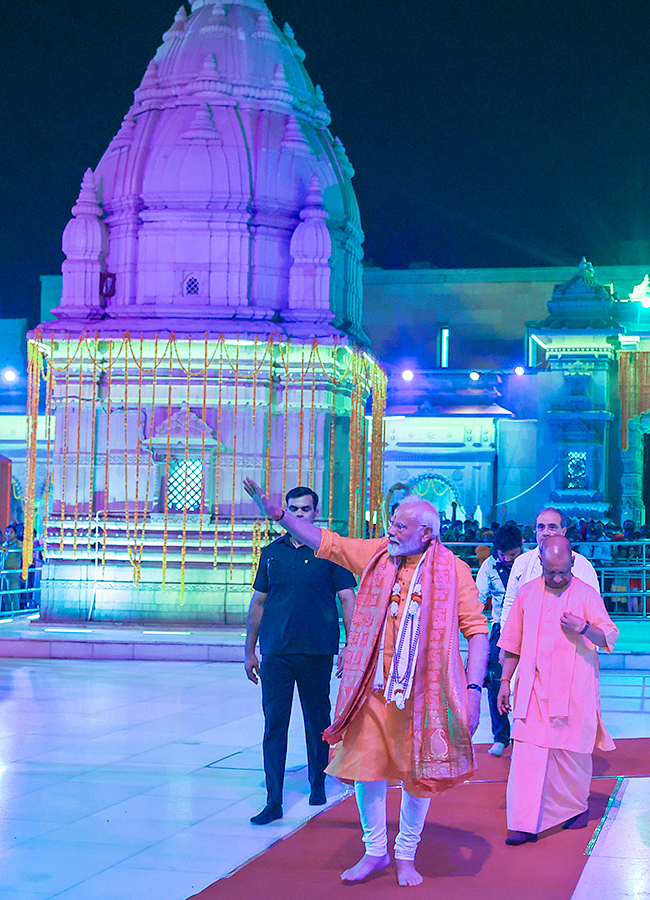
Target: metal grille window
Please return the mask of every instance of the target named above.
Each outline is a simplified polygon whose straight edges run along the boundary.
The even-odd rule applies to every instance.
[[[570,489],[583,488],[587,488],[587,456],[586,452],[576,452],[575,451],[567,453],[566,488]]]
[[[167,491],[168,501],[168,507],[172,509],[181,510],[185,508],[189,510],[199,509],[201,504],[203,483],[203,466],[201,460],[193,459],[173,461],[170,467]]]
[[[185,285],[185,295],[199,295],[199,282],[197,278],[192,276],[186,280]]]

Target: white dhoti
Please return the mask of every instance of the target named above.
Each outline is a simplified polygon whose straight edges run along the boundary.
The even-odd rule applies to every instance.
[[[355,793],[360,816],[366,853],[371,856],[380,857],[387,853],[387,816],[386,812],[387,780],[355,782]],[[402,785],[402,795],[400,809],[399,831],[396,837],[394,851],[395,859],[414,860],[430,804],[430,798],[413,796]]]
[[[592,772],[592,753],[583,753],[542,747],[515,739],[507,788],[507,828],[512,831],[520,831],[537,834],[587,810]]]

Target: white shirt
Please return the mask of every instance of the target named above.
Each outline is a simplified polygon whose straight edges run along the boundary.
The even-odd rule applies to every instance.
[[[515,597],[520,586],[542,576],[542,571],[539,547],[521,554],[513,563],[502,607],[500,624],[502,632]],[[574,561],[572,569],[573,575],[592,587],[600,594],[600,586],[597,574],[591,562],[580,554],[574,551]]]
[[[475,580],[479,593],[479,599],[484,605],[490,596],[492,599],[492,624],[500,623],[502,605],[505,594],[505,590],[502,579],[496,567],[498,562],[492,554],[481,564]]]

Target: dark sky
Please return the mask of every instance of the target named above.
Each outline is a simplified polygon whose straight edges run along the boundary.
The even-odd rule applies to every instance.
[[[597,265],[644,262],[631,242],[650,240],[650,4],[625,0],[525,0],[419,0],[269,0],[277,24],[288,20],[307,55],[306,65],[314,81],[321,84],[333,116],[332,131],[342,138],[357,174],[354,180],[366,235],[366,258],[387,269],[425,260],[440,267],[518,266],[572,264],[585,254]],[[4,5],[0,97],[3,139],[0,143],[0,305],[5,315],[38,317],[39,275],[59,272],[61,237],[85,167],[95,167],[131,102],[133,92],[178,7],[179,0],[32,0]]]

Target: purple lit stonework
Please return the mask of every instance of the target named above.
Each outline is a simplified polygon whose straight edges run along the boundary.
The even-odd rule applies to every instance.
[[[50,383],[45,403],[52,431],[48,444],[48,493],[36,500],[36,524],[46,531],[47,555],[43,581],[42,618],[123,621],[194,621],[238,624],[244,620],[255,553],[268,533],[240,488],[243,473],[252,473],[276,495],[301,481],[320,493],[324,519],[345,530],[362,533],[365,505],[366,402],[371,392],[382,395],[383,374],[363,349],[361,271],[363,233],[351,178],[354,172],[340,140],[329,132],[330,115],[319,87],[312,84],[303,64],[304,54],[289,27],[279,30],[263,0],[194,0],[189,17],[181,6],[134,95],[134,102],[95,170],[88,169],[63,237],[63,294],[54,316],[31,334],[33,353],[41,355]]]

